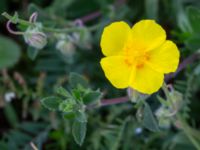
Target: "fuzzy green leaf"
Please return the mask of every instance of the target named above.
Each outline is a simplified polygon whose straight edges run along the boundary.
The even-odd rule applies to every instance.
[[[72,128],[72,132],[74,139],[77,144],[81,146],[83,144],[86,134],[87,127],[86,129],[87,122],[86,124],[86,122],[82,122],[74,121]]]
[[[58,110],[59,108],[60,103],[63,102],[59,97],[51,96],[52,97],[47,97],[42,99],[41,102],[43,105],[44,106],[48,109],[51,110]]]
[[[62,101],[59,105],[59,110],[63,112],[72,112],[73,111],[76,104],[74,100],[72,99],[67,99],[69,100]]]
[[[69,77],[69,81],[70,85],[72,88],[76,88],[81,85],[81,86],[86,88],[87,86],[88,88],[88,81],[82,76],[76,73],[70,73]]]
[[[60,87],[56,87],[55,90],[56,93],[62,96],[69,98],[71,97],[71,95],[66,89],[61,86]]]
[[[63,113],[63,118],[68,120],[69,119],[74,119],[75,117],[75,112],[67,112]]]
[[[29,48],[28,46],[27,52],[28,56],[31,60],[35,60],[40,50],[37,49],[30,46]]]
[[[102,95],[100,91],[92,91],[84,95],[83,100],[84,104],[87,104],[99,101],[101,99]]]
[[[76,120],[80,122],[87,122],[87,117],[85,112],[81,111],[77,111],[76,114]]]
[[[0,69],[10,67],[14,65],[19,59],[20,55],[20,49],[18,45],[12,40],[2,36],[0,36],[0,46],[1,44],[0,49]]]

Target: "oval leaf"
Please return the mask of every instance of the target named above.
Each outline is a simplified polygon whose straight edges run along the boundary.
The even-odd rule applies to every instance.
[[[143,126],[151,131],[156,132],[154,131],[159,131],[159,128],[155,118],[154,117],[150,107],[146,102],[145,104],[144,111]]]
[[[77,144],[81,146],[83,144],[86,134],[86,122],[82,122],[74,121],[72,128],[72,132],[74,139]]]
[[[99,101],[101,99],[102,95],[100,91],[92,91],[84,95],[83,100],[84,104],[87,104]]]
[[[12,66],[19,60],[20,54],[20,49],[18,45],[12,40],[2,36],[0,36],[0,46],[1,44],[0,49],[0,69],[6,68]]]
[[[45,106],[47,109],[52,110],[58,110],[59,108],[59,106],[62,101],[61,99],[57,97],[51,96],[52,97],[47,97],[41,100],[41,101],[44,107]]]
[[[84,88],[88,87],[88,83],[86,79],[82,76],[76,73],[70,73],[69,78],[69,83],[72,88],[77,88],[80,84],[82,87],[86,87]]]

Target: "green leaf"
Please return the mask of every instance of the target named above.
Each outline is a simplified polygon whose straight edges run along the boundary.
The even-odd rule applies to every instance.
[[[6,37],[0,36],[0,69],[1,69],[13,66],[19,59],[20,57],[20,49],[18,45],[12,40]]]
[[[72,92],[73,97],[78,101],[81,101],[82,99],[83,91],[79,90],[81,89],[75,88],[77,89],[73,89]]]
[[[16,11],[14,15],[11,19],[11,22],[15,24],[18,23],[19,18],[18,17],[18,13]]]
[[[165,106],[170,106],[169,102],[163,98],[161,96],[157,95],[157,100],[158,98],[159,102]]]
[[[57,97],[51,96],[52,97],[47,97],[41,100],[41,101],[44,107],[45,106],[47,109],[52,110],[58,110],[59,108],[60,103],[61,103],[64,101],[62,100],[61,99]]]
[[[83,100],[84,104],[88,104],[99,101],[102,97],[102,93],[99,91],[92,91],[84,95]]]
[[[77,111],[76,114],[76,120],[80,122],[87,122],[87,117],[85,112],[81,111]]]
[[[37,49],[30,46],[29,46],[27,50],[28,57],[32,60],[36,60],[35,59],[37,56],[40,50]]]
[[[63,118],[66,119],[74,119],[75,117],[75,112],[66,112],[64,113],[63,114]]]
[[[76,104],[74,100],[72,99],[68,99],[64,101],[62,101],[59,105],[59,110],[63,112],[72,112],[73,111]]]
[[[142,123],[144,127],[150,130],[151,131],[156,132],[154,131],[159,131],[159,128],[155,118],[154,117],[152,111],[150,107],[147,103],[145,103],[144,112],[144,114],[143,123]]]
[[[190,23],[187,15],[185,11],[184,10],[183,4],[184,5],[182,0],[175,0],[177,1],[173,1],[173,4],[176,9],[176,12],[177,24],[182,31],[185,32],[190,32],[188,33],[192,32],[191,24]]]
[[[15,110],[12,105],[8,104],[4,107],[3,111],[4,109],[4,113],[5,115],[7,120],[12,127],[16,127],[19,121],[18,118],[17,114]]]
[[[81,146],[83,144],[86,134],[87,127],[86,129],[87,122],[86,124],[86,122],[82,122],[74,121],[72,128],[72,133],[76,143]]]
[[[70,73],[69,78],[69,83],[72,88],[77,88],[80,84],[82,87],[86,87],[84,88],[88,87],[88,81],[82,76],[76,73]]]
[[[56,93],[62,96],[69,98],[71,98],[71,94],[64,88],[61,86],[60,87],[56,87],[55,90]]]
[[[195,51],[200,48],[200,35],[196,34],[195,33],[192,37],[188,38],[185,42],[186,45],[190,50]]]
[[[193,32],[196,33],[196,32],[200,33],[200,10],[198,8],[192,7],[188,7],[187,10],[188,19],[189,19]]]

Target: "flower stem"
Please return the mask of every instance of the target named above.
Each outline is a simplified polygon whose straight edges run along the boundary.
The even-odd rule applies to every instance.
[[[106,106],[115,104],[124,103],[129,101],[129,98],[127,97],[121,97],[117,98],[107,99],[102,100],[100,106]]]
[[[26,26],[34,26],[34,24],[28,21],[18,18],[18,22],[16,22]],[[5,12],[1,14],[3,15],[3,16],[9,20],[11,20],[13,17],[7,13]]]
[[[43,30],[47,32],[55,32],[59,33],[68,32],[78,32],[82,30],[84,28],[80,27],[70,27],[61,29],[48,27],[42,27]],[[31,22],[21,19],[18,18],[17,23],[27,26],[35,26],[35,24]],[[90,27],[88,27],[89,32],[90,31],[93,31],[99,28],[100,25],[98,24]],[[3,15],[3,16],[9,20],[11,20],[13,17],[7,13],[5,12],[1,14]]]

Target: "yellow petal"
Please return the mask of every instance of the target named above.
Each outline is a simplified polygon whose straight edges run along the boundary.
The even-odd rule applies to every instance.
[[[155,71],[146,65],[144,65],[144,66],[138,69],[136,68],[135,74],[134,74],[130,83],[130,87],[131,87],[136,90],[142,93],[147,94],[151,94],[159,90],[159,89],[162,85],[163,84],[164,76],[163,74]]]
[[[160,46],[166,39],[166,34],[164,29],[158,24],[155,21],[151,20],[142,20],[134,25],[132,29],[133,42],[135,46],[135,49],[148,51]]]
[[[130,34],[131,30],[128,24],[124,22],[120,21],[121,22],[116,22],[111,24],[104,28],[104,30],[101,39],[101,45],[100,43],[102,50],[103,54],[106,56],[118,55],[123,50],[124,44],[125,43],[127,39]]]
[[[114,86],[118,88],[124,88],[128,87],[131,73],[132,69],[130,68],[133,68],[129,66],[125,63],[124,59],[126,58],[119,56],[109,56],[111,57],[106,57],[101,59],[101,62],[100,62],[106,77],[112,84]]]
[[[157,71],[162,73],[166,73],[175,72],[177,68],[178,67],[180,54],[178,49],[176,45],[172,41],[168,41],[168,39],[162,46],[158,48],[149,52],[150,58],[148,62],[148,63],[151,67],[152,68]]]

